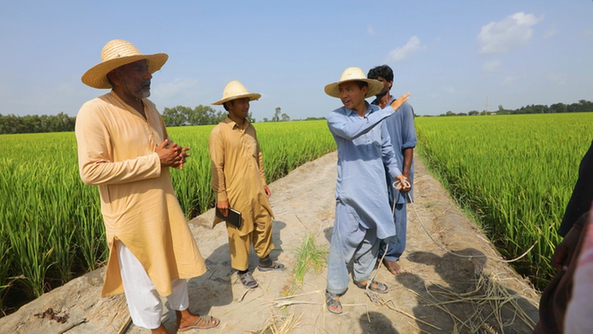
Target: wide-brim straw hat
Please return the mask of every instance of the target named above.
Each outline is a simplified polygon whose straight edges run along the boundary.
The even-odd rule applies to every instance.
[[[369,97],[374,96],[380,92],[383,88],[383,83],[377,80],[373,79],[368,79],[364,73],[360,68],[356,67],[350,67],[343,71],[339,81],[329,84],[325,86],[325,92],[330,96],[338,98],[340,97],[339,88],[339,84],[350,81],[362,81],[368,83],[368,89],[367,93],[365,97]]]
[[[108,43],[103,47],[101,54],[101,62],[91,68],[83,75],[81,79],[83,83],[91,87],[98,88],[113,88],[107,79],[107,74],[111,71],[121,66],[132,63],[136,61],[146,59],[148,62],[149,71],[151,74],[157,71],[164,65],[168,58],[168,54],[161,53],[146,55],[142,54],[131,42],[119,39],[108,41]]]
[[[218,101],[210,103],[213,105],[221,105],[226,102],[237,99],[245,98],[249,98],[250,101],[257,100],[261,97],[261,94],[255,93],[249,93],[245,87],[238,81],[235,80],[228,83],[225,87],[223,93],[222,99]]]

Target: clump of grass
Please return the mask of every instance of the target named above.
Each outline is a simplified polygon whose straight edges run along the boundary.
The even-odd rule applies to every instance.
[[[257,331],[258,334],[287,334],[291,332],[299,326],[301,322],[302,314],[298,315],[293,314],[283,315],[279,315],[273,314],[268,321],[261,330]]]
[[[315,238],[312,234],[307,234],[300,247],[296,248],[297,262],[294,271],[292,283],[291,287],[288,288],[287,294],[293,294],[302,284],[304,277],[308,270],[312,268],[318,275],[327,263],[327,257],[328,249],[318,247],[315,243]]]

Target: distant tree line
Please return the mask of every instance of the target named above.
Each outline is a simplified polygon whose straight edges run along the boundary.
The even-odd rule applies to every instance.
[[[290,116],[285,113],[282,113],[281,115],[281,108],[279,107],[278,106],[275,110],[275,112],[273,117],[270,121],[269,119],[264,117],[263,120],[263,122],[272,122],[287,121],[291,121]]]
[[[17,116],[12,114],[6,115],[0,114],[0,134],[38,133],[49,132],[63,132],[74,131],[76,117],[71,117],[63,113],[60,113],[56,115],[37,115]]]
[[[593,102],[585,100],[579,100],[578,103],[567,104],[559,103],[553,104],[548,107],[547,105],[528,105],[514,110],[506,109],[500,104],[497,111],[479,111],[473,110],[467,113],[455,113],[451,111],[448,111],[444,114],[439,115],[442,116],[465,116],[490,115],[527,114],[556,113],[579,112],[593,112]]]
[[[70,117],[62,112],[57,115],[44,115],[40,116],[36,115],[18,116],[12,114],[8,115],[4,115],[0,114],[0,134],[38,133],[49,132],[63,132],[74,131],[76,119],[76,117]],[[194,108],[179,106],[164,109],[162,116],[166,126],[181,126],[202,125],[217,124],[226,118],[229,113],[224,110],[216,110],[209,106],[200,105]],[[277,107],[272,122],[286,121],[290,121],[290,117],[286,113],[281,113],[281,109]],[[250,112],[246,118],[252,123],[257,122]],[[268,118],[264,118],[264,122],[268,122]]]
[[[162,116],[166,126],[183,126],[202,125],[217,124],[226,118],[228,113],[225,111],[216,110],[209,106],[200,105],[192,109],[184,106],[178,106],[171,108],[164,108]],[[246,118],[251,122],[255,121],[250,112]]]

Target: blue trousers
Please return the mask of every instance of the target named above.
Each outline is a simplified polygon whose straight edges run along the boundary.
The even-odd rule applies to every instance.
[[[353,231],[347,231],[334,224],[328,258],[327,292],[337,295],[342,295],[347,291],[350,280],[348,269],[349,262],[352,262],[352,274],[355,282],[363,282],[370,278],[377,259],[379,247],[379,240],[375,229],[364,230],[359,224],[357,230]],[[339,204],[336,211],[336,223],[340,214],[348,214],[341,209]]]
[[[393,218],[396,229],[396,236],[380,241],[379,258],[385,254],[386,245],[386,241],[390,242],[389,243],[385,257],[386,260],[394,261],[398,261],[405,249],[406,241],[407,220],[407,216],[406,203],[396,203],[395,209]]]

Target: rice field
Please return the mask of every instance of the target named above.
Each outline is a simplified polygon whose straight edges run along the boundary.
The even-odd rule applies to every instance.
[[[418,117],[415,121],[419,141],[418,149],[429,168],[437,175],[461,205],[475,214],[489,237],[507,259],[517,258],[535,244],[528,255],[515,263],[517,270],[531,279],[537,287],[543,288],[555,273],[550,264],[554,249],[561,239],[556,232],[578,176],[579,163],[593,140],[593,113],[568,113],[564,114],[521,115],[477,117]]]
[[[0,136],[0,199],[0,257],[0,312],[4,311],[6,307],[19,302],[15,298],[29,299],[34,298],[82,273],[96,269],[108,258],[97,187],[85,186],[80,179],[78,171],[75,133],[58,133],[7,135]],[[274,123],[254,123],[263,153],[267,179],[270,183],[302,164],[335,150],[335,143],[324,121],[295,121]],[[173,183],[178,199],[188,219],[209,209],[215,200],[210,185],[210,163],[207,146],[208,138],[213,126],[201,126],[168,128],[169,135],[181,145],[191,147],[189,157],[183,171],[172,170]]]
[[[579,162],[593,140],[593,113],[476,117],[416,117],[416,125],[419,139],[418,150],[431,170],[437,174],[462,206],[473,211],[487,233],[505,257],[513,258],[523,253],[535,244],[533,250],[516,265],[519,271],[528,276],[541,288],[553,274],[549,261],[555,246],[560,240],[556,232],[577,177]],[[14,299],[24,294],[23,300],[34,298],[82,273],[96,269],[108,258],[97,188],[82,185],[78,173],[75,133],[0,135],[0,226],[0,312],[19,301]],[[255,124],[263,154],[268,182],[278,179],[303,163],[335,150],[335,143],[324,121],[294,121],[288,122]],[[172,177],[178,199],[188,219],[209,209],[215,200],[210,185],[210,163],[207,146],[211,126],[168,128],[169,134],[177,143],[191,147],[190,156],[183,171],[173,170]]]

